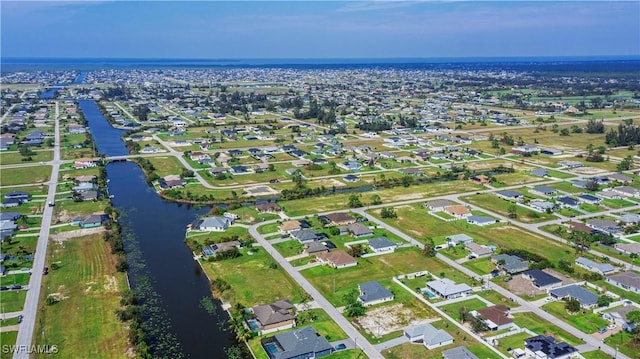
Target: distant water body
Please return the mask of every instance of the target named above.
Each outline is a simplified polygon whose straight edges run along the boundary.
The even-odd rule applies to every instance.
[[[615,63],[630,66],[630,70],[636,69],[640,71],[640,56],[601,56],[599,57],[478,57],[456,58],[305,58],[268,58],[246,59],[159,59],[105,58],[26,58],[8,57],[0,58],[3,72],[33,69],[47,69],[58,70],[62,69],[89,70],[111,68],[192,68],[277,67],[306,68],[346,68],[378,66],[383,67],[397,67],[434,68],[468,66],[473,67],[502,66],[509,65],[517,67],[536,65],[548,66],[572,64],[608,64]]]

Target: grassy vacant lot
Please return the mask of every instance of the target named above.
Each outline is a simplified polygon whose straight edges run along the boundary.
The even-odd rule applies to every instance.
[[[53,159],[53,151],[48,150],[44,151],[34,151],[34,154],[27,157],[31,157],[31,161],[23,161],[24,158],[20,153],[16,152],[4,152],[0,158],[0,164],[5,165],[16,164],[29,163],[49,161]]]
[[[0,186],[8,186],[20,184],[40,183],[48,181],[51,173],[51,166],[28,166],[30,167],[10,168],[2,169],[2,176],[0,176]]]
[[[569,313],[565,308],[565,303],[562,301],[558,301],[550,303],[543,306],[544,309],[551,314],[569,323],[575,327],[588,334],[596,332],[599,328],[608,326],[609,322],[588,310],[581,310],[580,312],[573,314]]]
[[[632,358],[637,356],[638,352],[640,349],[640,343],[635,342],[633,338],[633,334],[623,330],[615,334],[610,336],[605,339],[604,343],[614,347],[618,347],[621,352]]]
[[[416,248],[402,248],[391,254],[365,258],[358,258],[358,265],[353,267],[339,269],[335,269],[325,266],[312,267],[301,272],[329,300],[333,304],[337,306],[346,305],[342,297],[352,290],[357,289],[357,285],[365,281],[377,280],[378,281],[387,280],[396,275],[426,270],[436,274],[443,273],[446,277],[458,282],[465,282],[471,279],[435,258],[425,258]]]
[[[279,299],[287,298],[296,304],[306,298],[306,294],[280,267],[270,268],[270,264],[274,263],[270,255],[263,248],[253,248],[254,253],[250,256],[247,250],[241,250],[242,256],[237,258],[214,262],[201,261],[207,274],[212,281],[219,277],[224,280],[232,287],[222,294],[222,300],[233,304],[240,303],[248,307],[255,305],[269,303]]]
[[[583,352],[580,354],[586,359],[610,359],[611,357],[607,354],[599,350],[592,350],[594,351],[586,352],[587,353]]]
[[[509,208],[515,204],[509,201],[500,198],[493,194],[480,194],[461,198],[470,203],[487,209],[505,216],[509,216]],[[526,223],[537,223],[554,219],[557,218],[553,215],[539,212],[520,206],[516,205],[517,220]]]
[[[10,331],[8,332],[4,332],[0,333],[0,342],[3,346],[7,345],[7,346],[15,344],[16,342],[18,332],[16,331]],[[0,351],[0,359],[8,359],[13,357],[13,353],[11,352],[6,353],[4,350]]]
[[[572,345],[579,345],[583,343],[580,339],[572,335],[557,327],[533,313],[529,312],[522,313],[513,313],[514,321],[518,326],[527,328],[538,334],[554,335],[559,341],[565,341]]]
[[[176,157],[172,156],[165,157],[152,157],[146,158],[151,162],[155,168],[155,172],[162,177],[172,174],[179,175],[184,167]]]
[[[440,307],[440,309],[459,322],[461,319],[459,312],[460,308],[465,307],[467,311],[471,311],[485,308],[487,305],[482,301],[476,298],[471,299],[467,300],[450,304]]]
[[[285,257],[290,257],[302,253],[304,247],[301,243],[296,240],[288,240],[288,241],[277,243],[273,245],[276,250]]]
[[[484,275],[489,273],[495,269],[495,265],[491,261],[489,257],[484,258],[480,258],[468,261],[462,264],[476,273]]]
[[[45,277],[43,285],[44,290],[40,302],[40,313],[34,339],[36,345],[57,344],[62,356],[72,356],[82,353],[88,356],[98,358],[124,357],[128,346],[126,326],[117,319],[115,312],[120,306],[121,293],[128,288],[125,276],[115,270],[116,258],[110,254],[110,248],[99,234],[67,240],[63,246],[50,247],[60,265],[59,269],[52,271]],[[47,296],[57,297],[60,301],[52,305],[44,304]],[[46,338],[41,335],[46,332]]]
[[[484,290],[486,291],[475,292],[474,294],[478,295],[487,300],[491,302],[495,305],[503,304],[509,306],[509,303],[513,303],[511,301],[499,293],[493,290]]]
[[[2,311],[8,313],[22,310],[24,302],[26,295],[26,290],[15,290],[13,291],[4,291],[0,292],[0,301],[2,304]]]
[[[207,245],[235,240],[244,241],[251,239],[247,229],[243,227],[232,226],[223,232],[207,232],[193,231],[187,232],[187,236],[185,240],[187,244],[193,251],[197,251],[201,250],[202,246]]]
[[[532,336],[526,333],[520,333],[513,335],[509,336],[499,339],[499,344],[495,347],[503,353],[507,355],[507,357],[511,357],[509,353],[509,349],[524,348],[524,340]]]
[[[0,278],[0,286],[22,285],[26,285],[29,281],[30,275],[29,273],[21,273],[17,274],[11,274],[1,277]]]

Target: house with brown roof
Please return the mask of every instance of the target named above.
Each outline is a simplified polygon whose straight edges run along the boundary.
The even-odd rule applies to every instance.
[[[356,259],[351,256],[343,250],[337,250],[330,252],[317,254],[316,257],[319,262],[330,266],[337,269],[342,268],[349,267],[357,265]]]
[[[613,246],[617,251],[627,255],[634,254],[640,254],[640,243],[633,242],[635,243],[617,243]]]
[[[95,159],[89,158],[80,158],[75,160],[73,165],[74,169],[80,169],[96,167],[97,165],[96,161],[93,160]]]
[[[270,213],[281,212],[281,208],[277,203],[269,202],[270,203],[265,203],[257,205],[256,206],[256,210],[260,213]]]
[[[489,177],[485,175],[474,175],[469,177],[469,181],[473,183],[478,184],[485,185],[490,183],[491,181],[490,177]]]
[[[346,213],[342,212],[334,212],[336,213],[331,213],[324,216],[328,221],[328,225],[335,226],[344,225],[348,225],[356,222],[356,219]]]
[[[444,212],[456,218],[465,218],[470,216],[471,214],[470,210],[465,206],[463,205],[451,205],[444,208]]]
[[[308,255],[315,255],[321,253],[325,253],[329,252],[329,248],[322,242],[317,240],[306,243],[305,246],[304,252]]]
[[[198,161],[204,159],[210,159],[210,157],[208,154],[201,152],[195,151],[190,153],[190,159],[194,161]]]
[[[497,305],[477,310],[475,316],[485,321],[489,329],[493,331],[498,330],[502,330],[513,326],[514,324],[513,319],[509,317],[509,308],[504,305]]]
[[[258,324],[258,330],[259,335],[263,335],[269,333],[281,330],[293,328],[295,325],[295,308],[291,302],[287,299],[283,299],[269,304],[255,306],[251,308],[254,315],[254,322],[248,321],[249,327],[255,327],[255,324]]]
[[[290,221],[286,221],[282,222],[279,229],[281,233],[290,233],[294,231],[297,231],[302,229],[301,222],[296,220],[288,220]]]

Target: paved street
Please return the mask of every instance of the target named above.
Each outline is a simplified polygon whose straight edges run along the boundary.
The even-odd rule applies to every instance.
[[[23,312],[24,317],[19,329],[16,344],[16,348],[26,348],[33,343],[33,337],[43,274],[43,270],[45,265],[50,226],[54,207],[45,206],[39,235],[33,262],[32,273],[30,277],[29,286],[26,297]],[[60,135],[59,112],[59,105],[56,101],[55,127],[54,158],[52,162],[52,170],[48,186],[47,202],[54,202],[60,166]],[[14,359],[29,358],[28,352],[23,351],[14,353]],[[47,343],[52,345],[57,343]]]

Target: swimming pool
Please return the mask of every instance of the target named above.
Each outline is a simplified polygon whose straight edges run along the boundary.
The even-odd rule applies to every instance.
[[[432,299],[436,297],[436,295],[425,289],[422,289],[421,291],[423,295],[425,295],[430,299]]]

